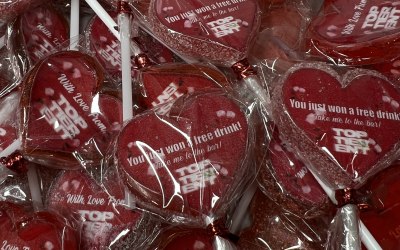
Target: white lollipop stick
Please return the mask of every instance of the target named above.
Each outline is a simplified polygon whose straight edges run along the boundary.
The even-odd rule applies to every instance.
[[[241,225],[246,214],[249,205],[257,189],[257,185],[256,181],[253,181],[243,194],[243,195],[238,204],[232,217],[232,222],[230,226],[229,231],[234,234],[235,234],[239,233]]]
[[[20,139],[18,139],[16,140],[6,148],[2,151],[0,153],[0,158],[8,156],[16,151],[21,149],[21,146],[22,144]]]
[[[123,121],[130,120],[133,116],[132,90],[132,84],[131,65],[130,34],[130,18],[128,13],[120,13],[118,16],[118,21],[119,21],[121,40],[120,38],[121,44],[121,57],[122,79],[123,115]]]
[[[30,189],[33,206],[34,211],[42,211],[43,209],[43,205],[39,183],[39,180],[36,167],[32,165],[31,164],[28,168],[28,172],[27,172],[29,187]]]
[[[123,111],[123,120],[125,121],[130,120],[133,116],[132,86],[131,66],[130,34],[130,18],[129,13],[125,13],[121,10],[118,15],[118,19],[120,31],[121,51],[122,89]],[[132,196],[127,188],[125,188],[125,203],[128,207],[132,207]],[[125,3],[120,1],[121,6]]]
[[[77,50],[77,44],[76,39],[79,35],[79,30],[80,10],[80,4],[79,0],[71,0],[70,17],[70,49],[73,50]]]
[[[369,250],[382,250],[381,246],[379,244],[361,220],[360,221],[360,234],[361,240],[365,247]],[[309,169],[317,181],[328,196],[331,199],[332,203],[337,204],[337,201],[335,197],[335,192],[329,187],[317,176],[312,169]],[[351,206],[347,209],[351,209],[354,214],[356,213],[356,206]]]
[[[118,27],[117,23],[114,20],[104,9],[98,2],[97,0],[85,0],[87,3],[91,8],[103,22],[116,38],[120,41],[121,37],[117,29]]]
[[[32,165],[31,164],[28,168],[28,173],[27,173],[30,191],[34,210],[37,211],[43,210],[43,205],[40,188],[37,174],[36,169],[37,168]],[[16,151],[21,149],[22,144],[20,139],[17,139],[5,149],[1,152],[0,153],[0,158],[2,157],[6,157],[10,155]],[[15,174],[10,170],[9,170],[4,166],[2,166],[2,172],[8,173],[12,175],[13,174]]]

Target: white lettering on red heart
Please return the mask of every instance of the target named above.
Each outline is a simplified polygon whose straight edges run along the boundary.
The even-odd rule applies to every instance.
[[[214,164],[213,166],[209,160],[203,160],[203,161],[191,164],[191,165],[174,170],[180,175],[179,180],[181,184],[182,193],[187,194],[193,192],[210,185],[214,185],[217,174],[216,169],[221,169],[221,166]]]
[[[61,139],[73,139],[75,136],[80,134],[80,129],[86,129],[88,126],[86,122],[79,114],[76,110],[61,93],[59,98],[56,102],[53,99],[50,106],[43,105],[40,109],[40,113],[44,116],[47,123],[52,126],[55,132],[60,133]]]

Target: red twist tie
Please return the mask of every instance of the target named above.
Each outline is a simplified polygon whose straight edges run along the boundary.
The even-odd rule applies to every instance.
[[[362,211],[369,210],[371,207],[366,200],[365,195],[363,194],[357,190],[349,188],[344,188],[346,189],[340,189],[335,191],[335,197],[338,203],[337,206],[340,208],[346,205],[351,204],[356,205],[360,211]]]
[[[134,60],[136,65],[138,68],[139,69],[150,66],[151,65],[151,61],[150,60],[147,56],[146,54],[142,53],[141,53],[137,55]]]
[[[118,1],[118,4],[117,9],[118,13],[131,14],[131,9],[127,1]]]
[[[28,169],[26,165],[26,162],[22,155],[19,151],[17,151],[8,156],[0,158],[0,163],[12,171],[13,171],[19,174],[24,173],[25,173],[29,170]]]
[[[257,74],[253,67],[249,64],[248,60],[246,58],[236,63],[231,67],[239,79],[244,79],[250,76],[255,75]]]
[[[217,236],[227,239],[235,243],[239,240],[239,237],[229,232],[229,230],[227,229],[223,220],[219,219],[220,220],[216,220],[209,224],[206,229],[208,234],[212,237]]]

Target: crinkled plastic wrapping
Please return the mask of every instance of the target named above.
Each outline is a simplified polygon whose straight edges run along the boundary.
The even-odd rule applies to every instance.
[[[281,206],[281,209],[286,210],[303,218],[314,218],[325,215],[330,213],[334,208],[324,191],[309,171],[306,165],[299,158],[289,144],[282,140],[277,127],[275,127],[272,138],[267,149],[267,153],[261,162],[258,177],[258,182],[262,191],[268,198]]]
[[[112,153],[109,158],[109,165],[114,164],[122,179],[136,198],[137,207],[151,212],[170,222],[196,225],[203,227],[208,226],[208,217],[214,220],[224,216],[229,206],[239,197],[244,184],[254,175],[251,159],[254,137],[249,118],[251,111],[226,93],[218,90],[214,91],[203,92],[197,92],[180,97],[172,105],[168,103],[164,104],[170,106],[168,113],[161,114],[154,110],[150,110],[136,116],[125,123],[112,147]]]
[[[108,29],[98,16],[94,15],[90,20],[86,28],[85,38],[86,47],[91,53],[101,64],[109,75],[111,80],[119,82],[121,81],[121,55],[120,42]],[[132,25],[132,46],[140,48],[142,52],[147,54],[152,64],[159,64],[177,61],[172,52],[142,30]],[[137,66],[135,62],[134,54],[131,61],[132,65],[132,75],[136,75]],[[115,20],[117,16],[117,13],[113,11],[109,13]]]
[[[80,249],[105,249],[117,244],[124,244],[129,245],[131,241],[139,237],[136,230],[137,226],[147,220],[141,212],[135,211],[125,207],[124,191],[123,184],[118,182],[115,174],[109,174],[103,180],[101,186],[96,183],[92,177],[83,171],[70,171],[61,171],[53,180],[47,194],[46,199],[47,210],[60,212],[69,220],[72,225],[79,233]],[[111,197],[103,188],[107,188],[113,195]],[[152,228],[147,222],[146,226]]]
[[[398,212],[399,208],[399,200],[398,196],[399,184],[398,180],[400,175],[399,168],[399,162],[397,161],[388,168],[382,171],[372,178],[362,189],[369,198],[370,209],[360,211],[360,217],[362,221],[383,249],[397,249],[400,245],[398,234],[399,214]]]
[[[146,245],[145,249],[169,250],[178,249],[186,249],[188,248],[193,249],[216,250],[234,250],[238,249],[236,245],[231,241],[225,238],[218,236],[213,235],[212,231],[206,229],[198,228],[194,228],[178,226],[164,226],[157,233],[153,239],[149,238]]]
[[[279,70],[281,67],[285,68],[285,64],[299,59],[303,57],[305,45],[305,41],[304,37],[306,29],[311,19],[312,13],[314,7],[312,1],[306,1],[272,1],[273,3],[267,1],[263,1],[262,10],[262,15],[260,27],[260,31],[257,36],[254,46],[251,51],[251,55],[259,59],[267,59],[272,63],[273,61],[275,70]]]
[[[230,67],[235,63],[246,57],[249,48],[254,40],[254,36],[258,29],[260,20],[260,13],[257,1],[253,0],[242,2],[230,2],[218,3],[209,0],[180,2],[172,0],[165,1],[159,0],[152,1],[142,1],[137,3],[133,2],[136,14],[141,20],[142,24],[146,27],[168,46],[189,60],[201,60]]]
[[[312,22],[309,28],[309,44],[314,54],[318,54],[335,63],[341,65],[364,65],[380,63],[390,60],[399,50],[399,40],[398,36],[400,24],[398,22],[400,12],[396,1],[355,1],[338,0],[334,1],[325,1],[324,5],[319,14]],[[387,52],[390,47],[390,53]]]
[[[50,2],[30,9],[26,11],[8,24],[8,30],[6,36],[6,47],[3,48],[6,61],[2,66],[4,81],[1,85],[0,94],[1,96],[9,92],[21,83],[24,76],[35,63],[59,49],[68,38],[69,29],[68,24],[66,19]]]
[[[302,63],[290,68],[278,83],[273,93],[273,110],[274,120],[279,127],[282,137],[286,139],[314,173],[332,190],[347,188],[358,188],[379,171],[384,169],[397,159],[399,154],[399,134],[396,128],[399,122],[398,109],[399,93],[397,88],[387,78],[375,71],[360,69],[336,69],[323,63]],[[354,229],[358,219],[356,206],[349,205],[339,209],[337,218],[330,231],[333,238],[329,244],[333,244],[333,249],[345,245],[352,249],[358,249],[360,240]]]
[[[273,110],[274,120],[280,130],[281,134],[318,175],[322,180],[334,189],[357,186],[363,183],[370,177],[387,166],[399,156],[399,133],[396,128],[400,119],[398,113],[400,97],[398,90],[387,78],[374,71],[359,69],[337,70],[323,63],[303,63],[293,67],[282,77],[273,93]]]
[[[2,201],[0,204],[0,218],[2,223],[0,225],[0,234],[1,244],[4,249],[71,249],[78,249],[78,246],[74,231],[66,220],[57,214],[44,211],[36,212],[32,212],[21,206],[7,202]]]
[[[179,2],[172,0],[151,0],[132,4],[142,26],[184,60],[191,63],[204,61],[222,67],[233,67],[231,74],[238,78],[236,92],[244,96],[252,103],[258,99],[264,111],[269,103],[269,97],[251,65],[246,60],[249,50],[253,43],[259,27],[261,13],[256,0],[242,2],[234,1],[217,2],[208,0]]]
[[[346,205],[338,210],[335,217],[331,223],[327,242],[325,250],[326,249],[332,250],[337,249],[356,250],[361,249],[361,242],[359,226],[359,214],[357,213],[357,209],[355,205]]]
[[[16,17],[20,14],[32,7],[44,2],[43,0],[1,0],[0,3],[0,20],[5,21],[9,21]]]
[[[18,127],[17,117],[17,113],[19,105],[20,93],[16,92],[13,92],[5,96],[0,99],[0,118],[1,116],[0,125],[0,154],[16,141],[18,137],[17,133]]]
[[[148,109],[154,108],[158,106],[157,112],[163,114],[168,113],[172,104],[171,100],[176,99],[186,94],[209,89],[220,89],[231,90],[231,85],[227,78],[222,72],[215,68],[206,65],[198,64],[172,63],[166,63],[168,64],[155,65],[141,69],[138,73],[138,78],[139,82],[136,83],[136,87],[137,101],[143,108]],[[168,102],[169,102],[169,105],[162,105]]]
[[[120,129],[122,118],[122,105],[120,99],[112,93],[103,92],[103,71],[95,59],[81,52],[75,51],[62,51],[53,54],[36,64],[25,77],[22,86],[22,96],[20,102],[20,121],[19,128],[22,139],[22,152],[26,159],[54,168],[76,169],[82,165],[88,168],[99,166],[100,162],[107,150],[114,131]]]
[[[250,213],[252,224],[250,228],[246,229],[240,234],[240,238],[238,244],[238,249],[324,249],[327,235],[327,231],[332,216],[323,216],[306,219],[298,216],[281,208],[282,204],[278,204],[271,200],[260,191],[257,191],[250,206]]]

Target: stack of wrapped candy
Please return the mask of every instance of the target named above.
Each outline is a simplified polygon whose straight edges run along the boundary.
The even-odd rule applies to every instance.
[[[400,249],[399,183],[400,135],[400,2],[376,0],[185,0],[13,0],[0,3],[0,249],[66,249],[170,249],[217,250],[252,249],[369,249]]]

